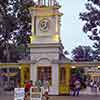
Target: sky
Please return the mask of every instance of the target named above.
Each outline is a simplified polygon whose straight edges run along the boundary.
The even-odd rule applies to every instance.
[[[62,23],[61,30],[61,39],[64,46],[64,50],[67,50],[70,54],[72,50],[76,47],[80,45],[89,46],[87,45],[92,46],[92,41],[90,40],[89,39],[86,34],[82,31],[82,24],[83,26],[81,19],[79,19],[79,14],[81,11],[82,13],[84,9],[85,11],[85,1],[87,0],[59,0],[62,6],[61,11],[62,11],[64,15],[62,16],[62,20],[61,25]]]

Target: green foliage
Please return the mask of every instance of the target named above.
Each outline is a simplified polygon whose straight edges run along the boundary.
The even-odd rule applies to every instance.
[[[94,53],[94,59],[100,60],[100,0],[87,0],[87,3],[85,4],[86,10],[85,11],[80,13],[80,18],[84,23],[83,30],[86,34],[87,32],[87,34],[90,40],[91,39],[93,42],[94,40],[94,45],[93,46],[96,50]]]
[[[93,59],[93,51],[91,47],[89,46],[80,46],[76,47],[76,48],[72,50],[72,57],[74,61],[92,61]]]
[[[71,71],[71,79],[73,82],[73,79],[79,79],[81,83],[81,88],[85,88],[86,87],[85,82],[87,77],[86,76],[84,73],[84,69],[82,68],[73,68]]]
[[[0,0],[0,40],[1,48],[0,46],[1,51],[3,51],[0,55],[1,59],[0,61],[2,62],[2,60],[6,62],[8,62],[14,60],[10,58],[13,58],[9,56],[14,56],[12,55],[11,55],[10,51],[13,45],[13,48],[14,46],[13,50],[16,51],[16,49],[19,45],[24,44],[25,48],[26,48],[27,48],[27,43],[31,42],[29,37],[31,33],[31,16],[28,9],[29,6],[34,4],[32,0],[27,0],[29,1],[25,0]],[[1,54],[2,55],[4,56],[4,51],[6,51],[7,53],[6,58],[2,58]],[[18,53],[13,54],[16,56],[16,60],[19,60],[19,57],[17,57],[21,55],[17,55],[20,53]],[[25,53],[26,49],[24,51]]]

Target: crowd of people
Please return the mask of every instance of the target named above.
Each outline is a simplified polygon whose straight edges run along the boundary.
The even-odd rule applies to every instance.
[[[39,91],[42,91],[42,94],[45,98],[45,100],[48,100],[49,98],[48,94],[49,90],[49,82],[46,80],[45,79],[42,83],[40,80],[38,80],[35,82],[34,82],[30,80],[31,81],[26,81],[25,84],[25,96],[24,100],[31,100],[29,99],[30,97],[30,91],[31,87],[37,87]],[[44,90],[41,90],[42,89]]]
[[[91,79],[88,83],[88,85],[91,89],[91,92],[97,94],[98,91],[100,91],[100,81],[92,80]]]
[[[83,87],[82,84],[83,86],[82,81],[83,80],[78,79],[80,78],[75,77],[73,78],[72,79],[70,83],[70,91],[71,89],[70,95],[75,96],[79,96],[80,92],[80,91]],[[84,84],[85,88],[84,86],[85,89],[90,88],[91,95],[92,94],[93,94],[97,95],[100,91],[100,81],[92,80],[87,80],[83,82],[85,83]]]

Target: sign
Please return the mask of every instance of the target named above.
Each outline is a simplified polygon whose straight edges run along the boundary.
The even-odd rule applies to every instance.
[[[24,97],[25,93],[24,88],[15,88],[14,91],[14,100],[24,100]]]
[[[30,92],[30,100],[42,100],[42,91],[40,91],[38,87],[31,87]]]
[[[12,72],[14,73],[1,73],[0,76],[7,76],[12,77],[17,75],[17,72]]]

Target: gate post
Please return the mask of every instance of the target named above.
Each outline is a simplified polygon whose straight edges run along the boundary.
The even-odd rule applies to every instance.
[[[21,69],[20,73],[21,81],[20,80],[21,84],[20,82],[22,88],[23,86],[24,88],[24,80],[25,82],[24,77],[24,66],[25,65],[21,64]]]
[[[70,64],[66,64],[66,94],[69,95],[70,93],[70,84],[71,72],[71,65]]]

